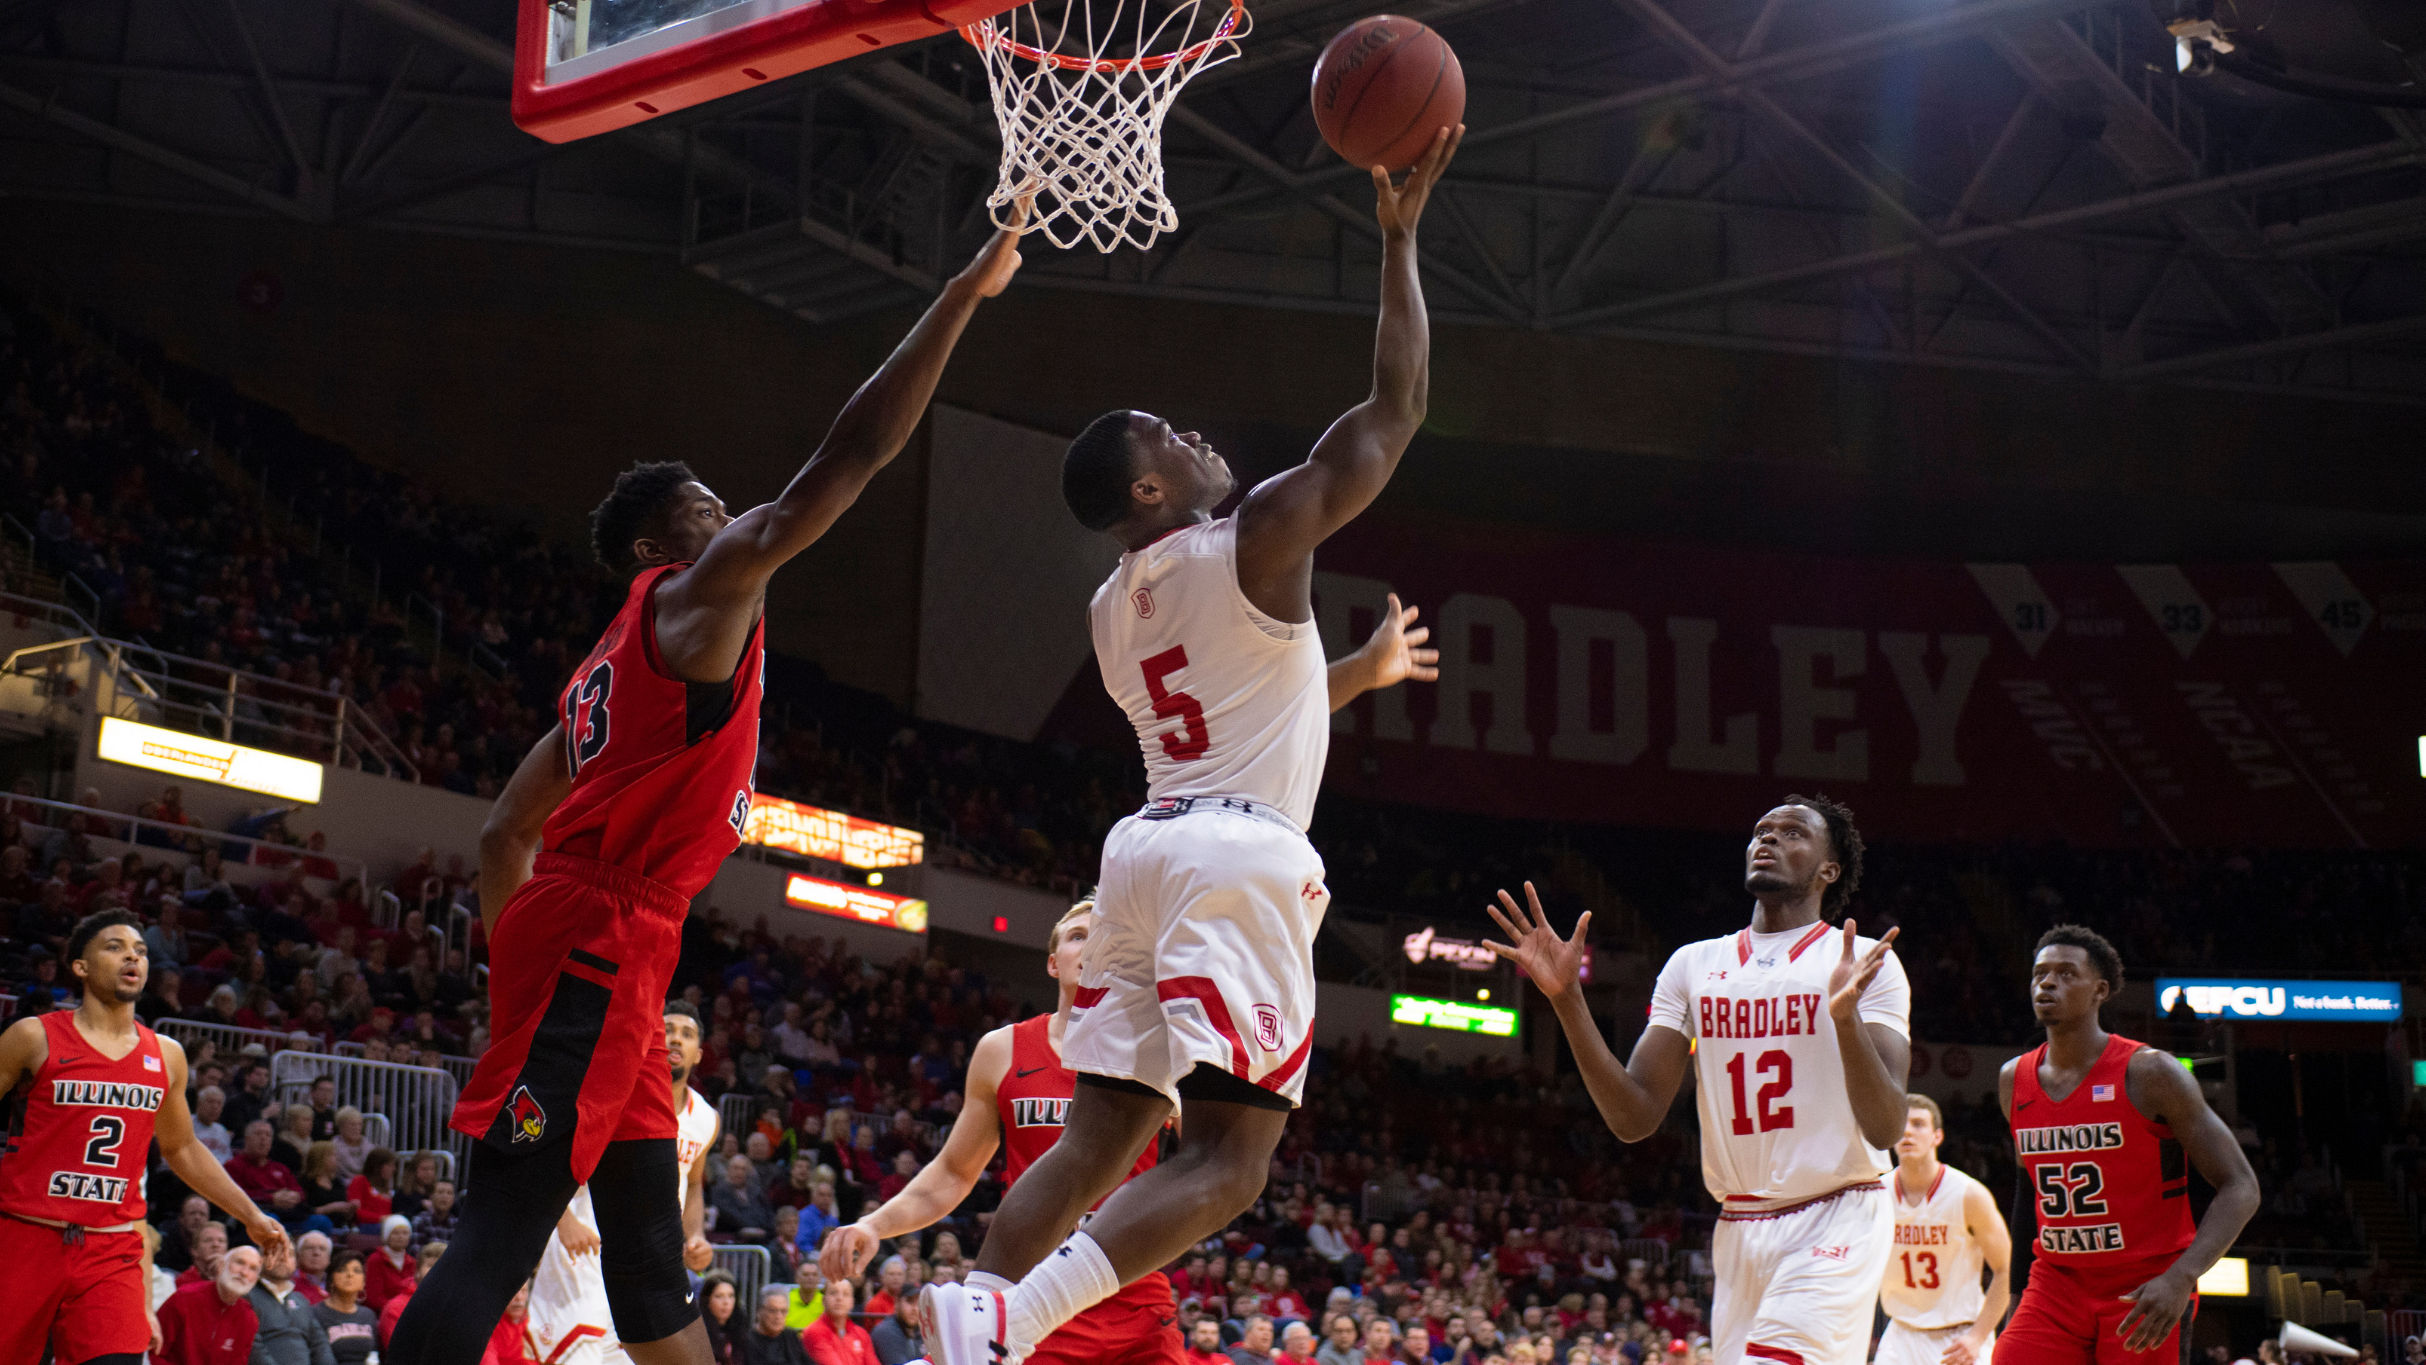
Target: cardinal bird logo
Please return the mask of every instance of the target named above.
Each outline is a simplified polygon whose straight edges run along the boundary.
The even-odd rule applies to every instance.
[[[517,1128],[513,1142],[538,1141],[544,1135],[547,1119],[545,1112],[526,1086],[517,1087],[510,1100],[510,1106]]]

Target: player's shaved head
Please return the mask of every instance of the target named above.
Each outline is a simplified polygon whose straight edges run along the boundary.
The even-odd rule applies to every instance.
[[[1126,409],[1107,412],[1092,420],[1072,442],[1065,455],[1062,485],[1065,501],[1079,522],[1090,531],[1103,532],[1127,517],[1132,504],[1130,485],[1135,465],[1135,449],[1129,436],[1136,413]]]

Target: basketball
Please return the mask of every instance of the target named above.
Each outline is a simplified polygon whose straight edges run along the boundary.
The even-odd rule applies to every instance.
[[[1441,127],[1458,125],[1465,110],[1465,83],[1457,55],[1437,33],[1420,22],[1393,15],[1376,15],[1353,24],[1331,39],[1314,68],[1311,97],[1317,124],[1326,143],[1350,163],[1364,167],[1379,165],[1394,173],[1412,168]]]

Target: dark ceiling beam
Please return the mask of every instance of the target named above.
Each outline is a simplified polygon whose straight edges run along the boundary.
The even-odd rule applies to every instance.
[[[245,74],[223,68],[150,65],[38,56],[18,53],[0,53],[0,67],[30,76],[71,77],[173,86],[194,86],[237,91],[252,83]],[[361,82],[277,74],[271,80],[287,96],[341,100],[368,100],[383,94],[383,87]],[[405,104],[424,104],[502,113],[508,102],[503,94],[470,93],[425,86],[395,88],[393,100]]]
[[[2125,380],[2149,379],[2196,372],[2249,361],[2299,354],[2331,347],[2363,345],[2412,335],[2426,330],[2426,312],[2411,316],[2286,336],[2266,341],[2166,357],[2123,368],[2113,376]]]
[[[296,221],[319,222],[322,216],[295,200],[181,152],[130,133],[4,82],[0,82],[0,106],[9,107],[211,188],[240,201],[264,207]]]
[[[2203,197],[2276,189],[2426,161],[2426,152],[2394,139],[2366,146],[2053,210],[2004,223],[1990,223],[1939,235],[1935,244],[1941,250],[1962,250],[2020,237],[2051,234],[2099,221],[2141,213]],[[1927,250],[1919,241],[1907,241],[1772,271],[1581,310],[1551,319],[1553,327],[1591,326],[1681,310],[1736,297],[1766,292],[1904,262]]]
[[[1771,85],[1809,79],[1868,64],[1897,53],[1973,36],[2004,24],[2063,13],[2080,7],[2080,0],[1975,0],[1968,4],[1951,4],[1878,28],[1780,51],[1737,64],[1733,69],[1735,81]],[[1469,130],[1462,149],[1468,150],[1536,136],[1580,121],[1726,90],[1728,82],[1700,72],[1555,109],[1536,116]],[[1260,187],[1237,190],[1180,209],[1183,218],[1278,196],[1281,191]],[[1362,168],[1341,165],[1304,177],[1311,188],[1362,179]]]

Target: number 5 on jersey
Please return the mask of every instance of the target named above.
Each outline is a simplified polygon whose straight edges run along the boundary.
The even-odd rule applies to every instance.
[[[1160,735],[1166,754],[1175,761],[1186,762],[1202,757],[1209,748],[1210,741],[1203,710],[1199,702],[1185,691],[1168,690],[1164,682],[1172,674],[1186,667],[1188,662],[1184,646],[1174,646],[1141,662],[1140,668],[1157,716],[1182,720],[1182,728]]]

